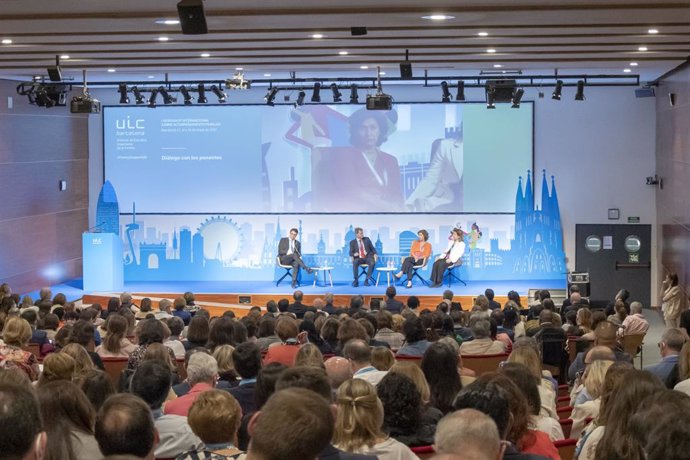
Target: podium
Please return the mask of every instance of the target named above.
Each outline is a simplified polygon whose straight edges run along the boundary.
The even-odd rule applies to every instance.
[[[122,242],[118,235],[111,233],[83,233],[82,241],[83,251],[83,289],[87,292],[118,292],[123,290],[124,280],[124,270]]]

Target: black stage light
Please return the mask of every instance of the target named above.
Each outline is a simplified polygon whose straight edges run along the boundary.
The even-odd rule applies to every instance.
[[[563,84],[563,80],[557,80],[554,91],[553,91],[552,95],[552,99],[560,101],[561,100],[561,96]]]
[[[304,91],[300,91],[298,94],[298,96],[295,103],[295,106],[301,106],[304,104],[304,100],[306,96],[306,94]]]
[[[192,105],[192,99],[193,99],[185,85],[181,85],[179,88],[179,92],[183,95],[184,103],[184,105]]]
[[[446,103],[450,102],[451,96],[451,94],[448,87],[448,83],[446,81],[442,81],[440,85],[441,85],[442,91],[442,102]]]
[[[212,85],[210,89],[217,96],[219,104],[220,103],[225,103],[226,101],[226,97],[227,97],[225,93],[219,89],[219,87],[215,85]]]
[[[146,100],[144,96],[141,93],[137,86],[132,86],[131,90],[135,97],[135,103],[138,104],[144,104]]]
[[[337,84],[333,82],[330,86],[331,90],[333,94],[333,102],[341,102],[342,100],[342,95],[338,88]]]
[[[60,66],[58,65],[54,65],[56,66],[51,66],[47,67],[47,72],[49,76],[50,81],[57,82],[62,81],[61,70]]]
[[[158,94],[158,90],[157,89],[153,89],[152,91],[151,89],[151,94],[148,101],[148,107],[153,108],[157,107],[156,106],[156,99]]]
[[[311,98],[311,102],[321,102],[320,94],[321,84],[318,82],[316,82],[313,87],[313,90]]]
[[[583,80],[579,80],[577,83],[577,87],[576,94],[574,99],[577,101],[581,101],[585,100],[584,91],[585,82]]]
[[[519,89],[516,89],[513,95],[511,108],[519,108],[520,106],[521,100],[524,94],[524,90],[521,88],[517,88]]]
[[[270,87],[265,97],[266,103],[268,105],[272,106],[276,103],[274,101],[277,94],[279,90],[277,87]]]
[[[126,84],[122,83],[120,85],[119,83],[118,91],[120,95],[120,99],[119,103],[122,104],[129,104],[130,100],[127,94],[127,88]]]
[[[357,104],[358,102],[358,89],[356,85],[352,83],[350,93],[350,103],[353,104]]]
[[[177,98],[169,94],[167,90],[164,86],[160,85],[158,89],[158,92],[162,95],[163,99],[165,105],[167,105],[177,102]]]
[[[465,101],[464,84],[465,86],[464,81],[458,81],[458,84],[456,96],[456,101]]]
[[[197,89],[198,93],[198,97],[197,102],[202,104],[207,103],[207,98],[205,95],[205,87],[203,83],[199,83]]]
[[[46,88],[44,87],[40,87],[35,91],[36,97],[36,104],[39,106],[49,108],[55,106],[55,102],[50,97]]]

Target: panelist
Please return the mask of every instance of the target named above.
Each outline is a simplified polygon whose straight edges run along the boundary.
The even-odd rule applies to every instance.
[[[462,260],[461,259],[465,250],[465,244],[463,240],[464,232],[459,228],[454,228],[451,233],[452,235],[452,240],[450,241],[446,250],[438,256],[432,267],[431,280],[431,288],[442,286],[444,273],[447,268],[455,264],[461,264]]]
[[[349,254],[353,261],[353,272],[354,280],[352,284],[353,287],[358,287],[358,269],[360,265],[366,264],[368,265],[367,276],[364,282],[365,287],[369,285],[369,280],[372,276],[377,257],[376,250],[369,237],[363,237],[363,229],[358,227],[355,231],[356,238],[350,242],[350,249]]]
[[[312,273],[312,269],[306,266],[302,259],[301,244],[296,238],[298,234],[298,229],[292,228],[289,232],[289,237],[284,237],[280,239],[278,247],[278,254],[281,265],[291,265],[293,269],[292,272],[292,288],[297,288],[297,280],[300,267],[304,269],[309,273]]]
[[[401,269],[395,276],[396,278],[400,279],[404,273],[407,277],[406,288],[412,288],[412,277],[414,272],[413,267],[420,266],[424,263],[424,259],[430,257],[432,251],[432,247],[428,240],[428,232],[423,229],[417,232],[418,240],[413,242],[410,251],[410,256],[406,257],[403,261]]]

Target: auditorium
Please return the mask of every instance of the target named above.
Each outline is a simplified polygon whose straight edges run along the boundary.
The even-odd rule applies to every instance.
[[[690,234],[688,125],[690,121],[690,6],[686,2],[495,0],[430,1],[268,2],[197,0],[94,2],[5,1],[0,9],[0,154],[4,211],[0,219],[0,426],[8,435],[0,447],[10,458],[291,459],[685,458],[686,428],[673,422],[690,410]],[[294,424],[281,421],[289,410]]]

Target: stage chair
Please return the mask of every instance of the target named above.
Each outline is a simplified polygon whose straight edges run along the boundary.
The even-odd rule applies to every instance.
[[[412,279],[417,278],[424,284],[422,285],[428,286],[429,282],[421,276],[418,272],[418,270],[426,269],[429,257],[423,259],[422,265],[415,265],[412,267],[413,271]],[[405,281],[404,277],[401,277],[401,281],[399,285],[404,287]],[[402,257],[401,263],[407,257]]]
[[[458,275],[455,274],[454,269],[462,266],[462,263],[457,263],[452,265],[447,268],[445,276],[447,276],[448,280],[448,288],[450,288],[453,280],[455,280],[461,283],[467,287],[467,283],[461,279]]]
[[[276,256],[276,262],[278,266],[278,267],[282,268],[286,270],[286,272],[276,283],[276,287],[278,287],[280,283],[285,278],[289,276],[291,277],[292,275],[292,267],[291,265],[287,265],[281,264],[280,260],[280,256]]]
[[[643,350],[644,338],[646,334],[634,334],[630,335],[624,335],[621,340],[621,344],[624,351],[630,354],[633,358],[633,359],[639,355],[640,361],[640,368],[642,368],[643,358]]]
[[[501,362],[506,361],[509,355],[508,353],[500,353],[502,354],[478,355],[463,355],[461,356],[463,367],[475,371],[477,377],[489,372],[496,372]]]
[[[109,379],[117,389],[119,383],[122,372],[127,366],[128,361],[128,357],[103,357],[102,360],[104,365],[105,371]]]
[[[360,264],[359,267],[360,271],[357,277],[357,282],[359,282],[360,278],[364,275],[366,280],[366,275],[369,265],[370,264]],[[371,277],[368,281],[372,284],[375,284],[375,280]],[[354,262],[354,258],[350,256],[350,260],[353,265]],[[375,253],[374,258],[376,264],[377,259],[377,255]]]
[[[396,361],[407,362],[411,362],[421,367],[421,365],[422,357],[420,356],[398,355],[395,356]]]
[[[561,460],[573,460],[577,441],[576,439],[566,439],[562,440],[556,441],[553,444],[558,450]]]
[[[572,428],[573,423],[573,419],[567,418],[569,419],[560,419],[559,421],[559,425],[560,423],[565,438],[568,439],[570,436]]]
[[[423,446],[411,447],[410,450],[420,459],[429,459],[434,457],[435,451],[433,445],[429,445],[427,446]]]

